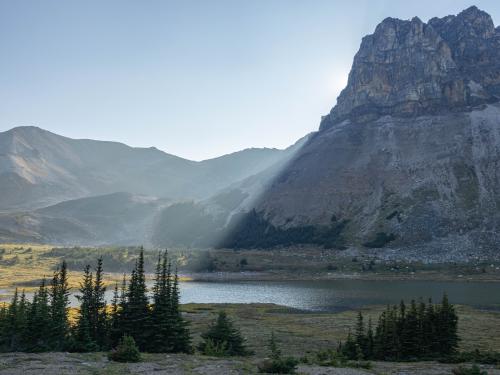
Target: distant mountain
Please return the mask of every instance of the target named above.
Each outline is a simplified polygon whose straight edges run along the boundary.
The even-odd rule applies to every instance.
[[[249,149],[212,159],[196,162],[170,155],[153,148],[147,149],[129,147],[120,143],[69,139],[35,127],[20,127],[0,134],[0,241],[25,241],[80,245],[129,244],[160,245],[175,244],[190,246],[213,245],[218,234],[223,231],[231,212],[251,206],[252,198],[261,193],[273,172],[287,162],[304,141],[303,140],[285,150],[269,149]],[[234,202],[234,195],[245,195],[246,201]]]
[[[347,86],[340,95],[334,108],[321,122],[320,131],[312,136],[273,182],[254,207],[225,239],[224,245],[234,247],[261,247],[294,243],[312,243],[330,247],[387,248],[392,257],[402,254],[418,259],[432,258],[454,260],[493,254],[499,257],[500,231],[500,28],[495,28],[490,15],[473,6],[458,15],[431,19],[427,24],[416,18],[408,21],[386,18],[372,34],[365,37],[354,59]]]
[[[195,199],[206,198],[217,191],[249,176],[260,172],[281,159],[283,153],[280,149],[249,149],[201,162],[195,162],[167,154],[154,148],[133,148],[120,143],[89,140],[76,140],[60,136],[36,127],[18,127],[0,134],[0,212],[13,211],[21,209],[31,210],[72,199],[121,192],[154,196],[173,199]]]
[[[29,212],[5,213],[0,215],[0,241],[13,241],[20,240],[24,241],[76,245],[82,244],[91,245],[118,244],[124,245],[132,244],[149,244],[148,234],[153,226],[156,215],[161,209],[170,203],[166,200],[142,196],[133,195],[129,193],[115,193],[107,195],[67,201],[48,207]]]

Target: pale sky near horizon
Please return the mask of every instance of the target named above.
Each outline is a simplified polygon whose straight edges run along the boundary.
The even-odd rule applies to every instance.
[[[206,159],[250,147],[286,147],[309,132],[317,130],[321,116],[329,112],[346,81],[353,57],[364,35],[371,33],[379,22],[387,16],[409,19],[416,15],[425,21],[434,16],[452,15],[474,4],[491,14],[497,27],[500,20],[500,1],[422,0],[413,2],[390,0],[311,1],[277,0],[190,1],[128,0],[0,0],[0,132],[21,125],[34,125],[68,137],[119,141],[134,146],[147,147],[154,146],[166,152],[196,160]]]

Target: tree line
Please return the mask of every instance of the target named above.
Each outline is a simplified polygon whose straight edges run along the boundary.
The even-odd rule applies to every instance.
[[[24,292],[20,294],[16,290],[10,304],[0,308],[0,351],[7,352],[18,351],[37,352],[66,350],[80,352],[108,350],[117,346],[123,336],[132,337],[141,351],[156,352],[192,352],[192,347],[188,324],[182,316],[179,307],[179,282],[177,270],[173,271],[166,251],[159,254],[156,269],[151,299],[146,284],[144,265],[144,253],[142,249],[129,278],[124,275],[121,286],[115,285],[113,298],[109,307],[106,303],[105,296],[106,288],[103,281],[103,265],[102,258],[98,258],[96,267],[93,271],[89,264],[85,268],[77,297],[80,303],[75,323],[70,325],[69,314],[69,293],[67,267],[65,262],[55,271],[49,285],[44,279],[30,302]]]
[[[445,293],[440,304],[433,304],[430,299],[427,304],[421,300],[417,302],[413,300],[408,308],[402,300],[399,306],[389,306],[380,315],[375,329],[370,318],[367,325],[361,312],[359,312],[354,332],[349,334],[345,343],[339,345],[338,351],[349,359],[364,360],[409,360],[447,358],[457,353],[459,338],[457,331],[458,325],[458,317],[453,305],[449,303],[448,297]]]

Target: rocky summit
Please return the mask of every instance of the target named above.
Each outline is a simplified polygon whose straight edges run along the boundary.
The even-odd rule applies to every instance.
[[[500,235],[500,28],[495,27],[489,15],[474,6],[457,15],[431,19],[427,24],[416,18],[410,20],[386,19],[377,26],[374,33],[363,38],[360,48],[354,59],[347,86],[338,97],[337,104],[321,122],[320,130],[309,139],[262,197],[249,219],[253,225],[240,225],[228,243],[235,245],[262,244],[265,237],[292,238],[294,243],[303,242],[322,244],[332,247],[360,249],[379,249],[385,256],[437,260],[455,260],[486,256],[498,256]]]
[[[500,98],[500,28],[496,29],[490,16],[476,7],[471,7],[458,15],[432,19],[426,24],[416,17],[411,20],[403,20],[388,18],[378,25],[374,33],[363,38],[359,52],[356,54],[346,87],[338,98],[337,104],[321,123],[322,130],[348,119],[359,121],[369,121],[385,115],[404,117],[413,117],[428,114],[432,115],[441,113],[470,110],[479,105],[495,102]]]

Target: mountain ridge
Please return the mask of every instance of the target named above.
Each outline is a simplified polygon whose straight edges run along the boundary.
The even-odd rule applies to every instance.
[[[426,24],[417,18],[406,21],[388,18],[381,22],[372,34],[364,37],[359,50],[354,59],[347,85],[329,114],[322,119],[319,132],[311,137],[256,204],[254,210],[224,243],[228,247],[259,247],[263,244],[283,244],[283,238],[294,238],[289,244],[311,243],[322,246],[357,249],[375,249],[384,256],[453,261],[485,256],[499,256],[500,206],[500,63],[500,33],[487,13],[472,6],[456,16],[432,19]]]
[[[364,37],[358,52],[356,53],[346,88],[341,92],[336,104],[328,115],[323,118],[320,128],[324,129],[348,119],[358,121],[369,121],[385,115],[393,115],[406,117],[464,110],[471,110],[479,105],[493,103],[500,99],[500,30],[496,29],[490,15],[473,5],[455,16],[441,18],[434,17],[425,24],[417,16],[408,21],[389,17],[383,20],[376,28],[373,34]]]
[[[118,191],[128,191],[132,193],[178,199],[198,199],[207,197],[228,185],[258,172],[279,160],[284,151],[275,149],[248,149],[199,162],[181,158],[153,148],[134,148],[119,142],[76,139],[61,136],[37,127],[18,127],[0,133],[0,193],[0,212],[22,209],[34,209],[58,203],[67,200],[112,193]]]

